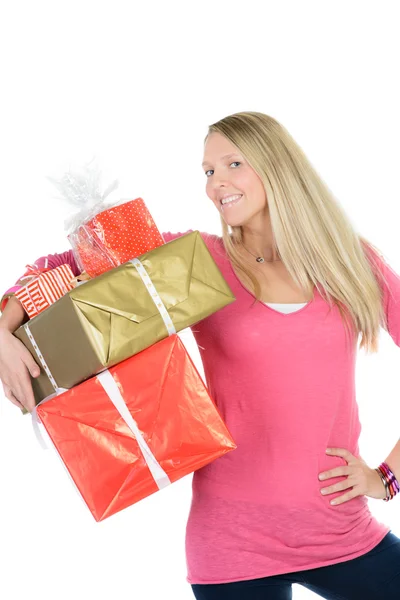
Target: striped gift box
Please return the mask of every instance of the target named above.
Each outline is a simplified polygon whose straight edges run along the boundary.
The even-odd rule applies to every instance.
[[[74,275],[69,265],[64,264],[60,266],[42,273],[36,278],[16,292],[15,295],[19,300],[30,318],[32,318],[50,306],[74,287],[72,283]]]

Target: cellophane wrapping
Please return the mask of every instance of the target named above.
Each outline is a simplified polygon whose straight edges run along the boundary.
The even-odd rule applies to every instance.
[[[92,161],[80,169],[70,170],[59,179],[49,178],[59,191],[64,199],[77,210],[65,223],[68,240],[71,244],[77,264],[81,272],[85,271],[89,277],[95,277],[139,255],[165,243],[149,211],[142,198],[127,200],[110,201],[109,196],[118,186],[118,180],[112,181],[104,191],[101,181],[101,172],[98,166]]]

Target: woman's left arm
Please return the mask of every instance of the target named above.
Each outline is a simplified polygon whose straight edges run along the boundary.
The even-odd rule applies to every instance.
[[[396,478],[400,483],[400,439],[399,439],[385,461],[392,471],[396,477]]]
[[[375,498],[387,499],[389,482],[392,482],[392,493],[400,493],[400,438],[386,459],[379,467],[380,473],[374,468],[369,467],[361,457],[353,455],[350,451],[344,448],[332,448],[327,450],[328,454],[341,457],[347,462],[347,466],[340,466],[320,474],[319,479],[324,480],[339,476],[348,476],[347,480],[321,489],[321,494],[329,494],[343,490],[353,489],[332,500],[331,504],[340,504],[360,495],[365,495]],[[382,290],[382,302],[387,322],[385,328],[397,346],[400,347],[400,275],[394,271],[384,258],[368,245],[365,245],[366,254],[369,259],[373,271]],[[398,482],[393,482],[393,478],[384,463],[385,463]]]
[[[367,249],[367,255],[372,261],[371,265],[376,276],[383,293],[383,306],[387,321],[387,331],[392,338],[396,345],[400,347],[400,276],[390,265],[383,256],[379,255],[368,246]],[[399,439],[388,456],[384,461],[395,476],[398,482],[400,482],[400,439]]]

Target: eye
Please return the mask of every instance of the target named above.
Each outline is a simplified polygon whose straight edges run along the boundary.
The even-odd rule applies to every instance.
[[[239,164],[242,164],[238,161],[233,161],[235,162],[230,163],[230,167],[233,164],[241,165]],[[205,174],[208,178],[207,172],[208,174],[209,172],[214,170],[211,169],[207,171],[206,170]]]

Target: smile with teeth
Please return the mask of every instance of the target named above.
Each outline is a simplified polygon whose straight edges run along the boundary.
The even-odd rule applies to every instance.
[[[242,194],[238,195],[233,195],[225,198],[221,200],[222,207],[228,204],[231,205],[231,204],[235,204],[241,199],[242,195]]]

